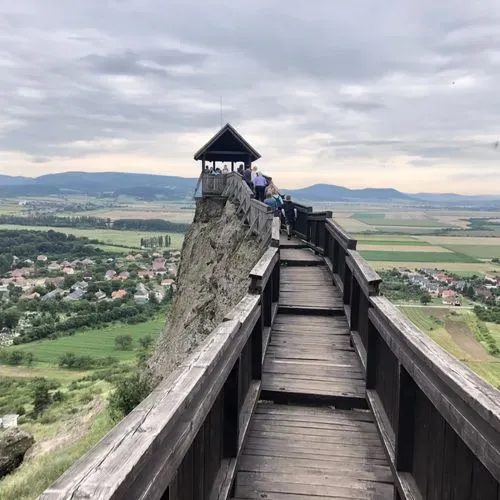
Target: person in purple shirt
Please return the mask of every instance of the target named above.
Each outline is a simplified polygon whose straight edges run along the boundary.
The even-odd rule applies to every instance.
[[[254,180],[254,186],[256,199],[262,202],[264,202],[265,198],[265,193],[266,187],[268,183],[264,176],[263,176],[261,172],[257,172],[256,176]]]

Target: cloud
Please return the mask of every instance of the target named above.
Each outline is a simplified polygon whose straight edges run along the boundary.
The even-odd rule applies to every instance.
[[[261,165],[289,187],[320,181],[359,187],[383,185],[416,190],[440,190],[445,182],[448,189],[491,192],[491,182],[474,178],[474,184],[467,184],[467,172],[494,171],[500,153],[491,146],[499,137],[500,20],[494,0],[484,0],[479,4],[457,0],[438,3],[427,0],[403,2],[357,0],[333,6],[330,0],[315,0],[314,7],[298,0],[244,0],[232,3],[221,0],[169,0],[167,9],[161,0],[113,0],[105,3],[94,0],[70,4],[63,0],[20,0],[0,5],[0,107],[0,173],[16,173],[21,169],[29,175],[66,169],[140,170],[161,173],[197,175],[191,156],[220,126],[220,97],[223,102],[223,120],[232,122],[262,154]],[[442,185],[427,182],[431,175]]]

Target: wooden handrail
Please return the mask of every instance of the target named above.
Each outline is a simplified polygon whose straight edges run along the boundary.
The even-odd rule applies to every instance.
[[[197,488],[197,498],[228,498],[235,475],[251,417],[260,395],[263,355],[266,349],[272,324],[279,300],[279,269],[278,248],[273,248],[262,257],[252,271],[252,278],[260,280],[226,316],[223,321],[189,357],[138,406],[40,496],[41,500],[69,500],[75,498],[88,498],[102,500],[181,498],[184,492]]]
[[[488,384],[459,361],[447,353],[430,338],[416,327],[387,299],[378,296],[381,278],[355,249],[357,242],[332,219],[321,222],[323,214],[303,211],[301,233],[318,253],[322,253],[342,294],[351,335],[351,341],[365,369],[367,398],[389,457],[399,499],[434,498],[450,498],[449,493],[444,491],[442,478],[446,476],[446,484],[460,484],[467,477],[465,485],[475,494],[474,498],[494,498],[500,490],[500,392]]]

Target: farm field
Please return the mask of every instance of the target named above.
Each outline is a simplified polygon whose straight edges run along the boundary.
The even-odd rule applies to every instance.
[[[71,336],[60,337],[54,340],[45,339],[40,341],[8,347],[7,349],[32,352],[35,359],[34,367],[52,366],[57,365],[59,358],[67,352],[72,352],[80,356],[90,356],[94,358],[103,358],[110,355],[122,362],[134,360],[139,347],[138,340],[147,335],[158,337],[165,324],[165,316],[160,316],[152,320],[135,325],[119,324],[105,328],[78,332]],[[115,338],[120,335],[130,335],[134,341],[132,350],[117,350],[115,346]]]
[[[353,213],[352,218],[370,225],[390,227],[392,226],[407,227],[409,228],[414,227],[423,228],[428,227],[435,228],[439,228],[444,225],[437,220],[429,218],[423,213],[408,213],[403,216],[399,213],[381,213],[363,212]]]
[[[172,243],[168,250],[181,250],[184,237],[184,234],[178,233],[156,232],[134,231],[106,229],[93,229],[67,228],[44,226],[27,226],[11,224],[1,224],[0,229],[8,229],[42,231],[53,230],[59,232],[71,234],[82,237],[86,237],[92,239],[96,239],[110,246],[122,245],[128,248],[140,248],[140,237],[150,237],[159,236],[167,234],[171,236]]]
[[[464,254],[476,258],[483,259],[500,258],[500,245],[446,245],[446,248],[451,251]]]
[[[414,262],[427,263],[424,267],[428,267],[429,263],[441,264],[442,263],[477,263],[478,261],[472,257],[466,255],[445,251],[434,252],[416,251],[395,251],[373,250],[360,250],[360,254],[367,260],[370,262],[374,261],[379,262],[385,261],[388,262]]]
[[[401,310],[415,325],[426,333],[445,350],[468,366],[480,376],[496,387],[500,387],[500,358],[491,356],[482,345],[475,339],[473,331],[475,318],[472,312],[445,308],[433,308],[401,306]],[[500,335],[500,325],[494,325],[495,329],[488,323],[487,325],[491,332],[496,331],[497,339]]]
[[[384,252],[413,252],[417,251],[420,253],[452,253],[452,250],[444,247],[427,245],[415,245],[411,242],[398,242],[395,244],[384,244],[360,243],[358,241],[357,250],[361,252],[371,251]]]

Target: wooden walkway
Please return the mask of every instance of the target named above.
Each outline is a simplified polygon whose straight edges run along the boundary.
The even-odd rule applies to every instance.
[[[359,361],[351,345],[341,296],[323,259],[315,254],[298,240],[285,238],[280,241],[281,256],[280,305],[271,332],[270,340],[264,359],[261,400],[249,428],[249,433],[239,465],[233,498],[240,500],[265,498],[269,500],[297,499],[392,499],[393,479],[371,413],[366,408],[364,377]]]

